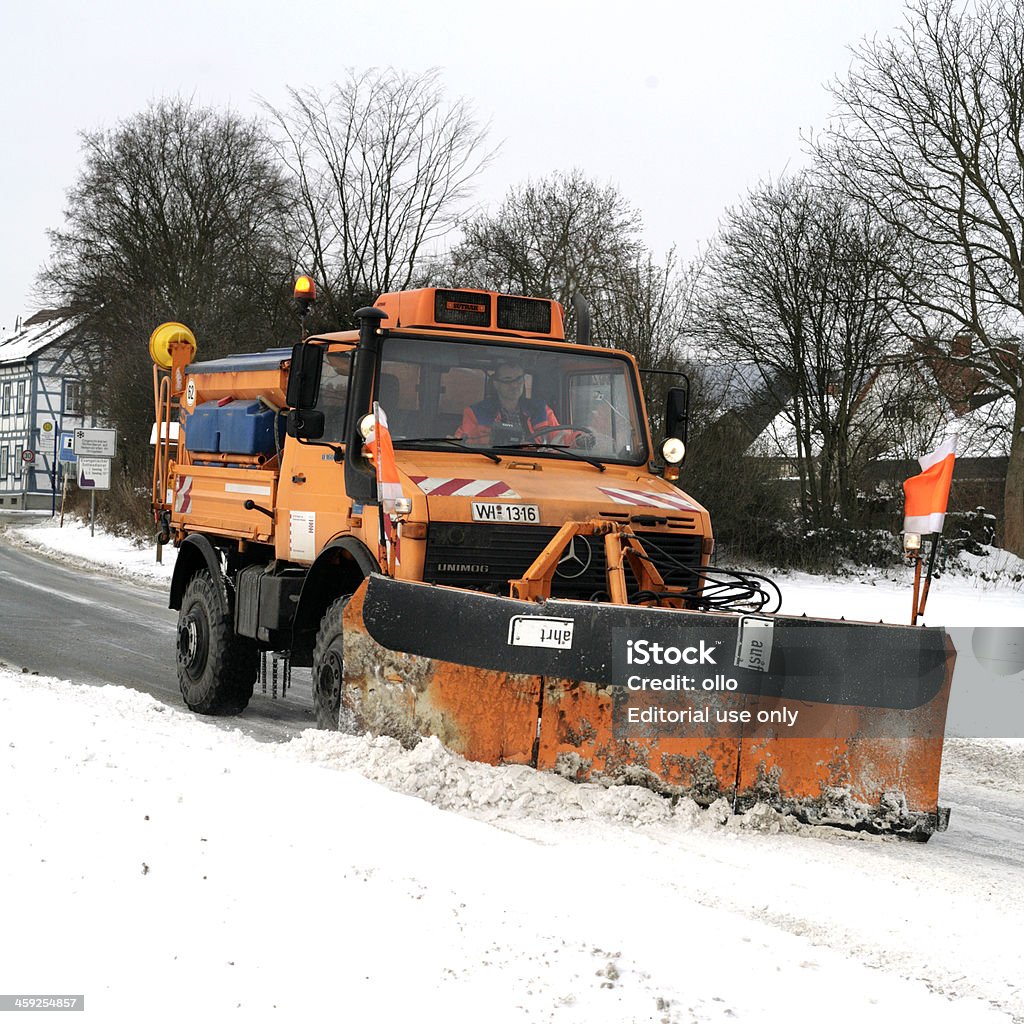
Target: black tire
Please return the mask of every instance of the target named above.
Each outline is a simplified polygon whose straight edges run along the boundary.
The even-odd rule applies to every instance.
[[[255,643],[234,633],[232,617],[224,611],[219,586],[208,571],[202,570],[190,578],[184,593],[178,620],[177,645],[177,668],[180,689],[186,705],[194,712],[206,715],[235,715],[244,710],[251,698],[259,664],[259,653]]]
[[[313,653],[312,672],[313,701],[318,728],[331,731],[338,731],[340,727],[340,717],[344,680],[343,613],[349,599],[347,595],[334,601],[322,619]]]

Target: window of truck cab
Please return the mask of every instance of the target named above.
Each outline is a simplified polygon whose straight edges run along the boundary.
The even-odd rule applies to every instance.
[[[341,443],[345,440],[346,419],[352,352],[351,348],[326,350],[322,367],[320,389],[316,408],[324,413],[325,420],[323,440]]]
[[[538,435],[538,442],[565,443],[568,448],[604,462],[642,465],[648,456],[636,378],[630,361],[603,351],[592,353],[565,346],[529,346],[487,341],[476,342],[390,336],[383,340],[375,396],[386,412],[396,449],[419,438],[458,438],[475,449],[509,454],[498,442],[470,440],[459,435],[468,408],[476,415],[489,416],[499,407],[495,379],[499,367],[520,367],[523,379],[522,403],[535,417],[549,409],[563,430]],[[532,457],[572,458],[552,448],[526,446]],[[415,445],[429,448],[429,440]]]

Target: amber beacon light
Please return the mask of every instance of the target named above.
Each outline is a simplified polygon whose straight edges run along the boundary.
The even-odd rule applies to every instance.
[[[309,276],[303,275],[297,278],[294,285],[293,296],[296,300],[312,303],[316,301],[317,295],[315,282]]]

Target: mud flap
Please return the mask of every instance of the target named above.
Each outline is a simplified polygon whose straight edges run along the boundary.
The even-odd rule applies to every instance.
[[[705,804],[723,795],[740,810],[760,800],[813,822],[926,835],[944,826],[946,816],[936,803],[945,717],[955,652],[943,630],[772,616],[770,654],[761,670],[752,667],[738,636],[741,616],[554,600],[534,604],[453,588],[403,582],[373,574],[356,595],[346,613],[346,679],[368,727],[382,732],[374,714],[406,741],[431,733],[468,758],[496,763],[528,763],[582,780],[634,782],[671,795],[686,794]],[[634,730],[622,727],[625,702],[638,699],[625,684],[632,670],[625,662],[628,639],[641,636],[666,645],[715,648],[717,674],[735,684],[731,690],[676,696],[675,707],[702,707],[708,715],[769,721],[799,711],[800,730],[744,725],[681,730],[648,725]],[[412,655],[389,667],[390,651]],[[671,669],[649,667],[649,676],[665,676]]]

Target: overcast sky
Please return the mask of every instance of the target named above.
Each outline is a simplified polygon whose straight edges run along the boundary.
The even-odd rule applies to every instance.
[[[341,76],[345,68],[389,64],[415,72],[439,65],[448,93],[468,97],[502,150],[479,184],[476,200],[496,205],[509,185],[576,165],[598,180],[615,184],[643,212],[649,244],[659,253],[674,244],[688,258],[713,234],[722,211],[759,180],[803,162],[800,133],[824,126],[830,103],[823,84],[849,66],[848,46],[869,34],[887,35],[902,22],[902,0],[721,0],[717,3],[522,1],[498,5],[462,0],[279,3],[184,0],[158,6],[114,0],[40,0],[3,6],[0,60],[0,211],[0,327],[12,328],[15,318],[47,302],[32,295],[35,274],[48,255],[47,229],[61,224],[64,193],[79,173],[79,130],[113,126],[160,96],[180,93],[255,113],[257,96],[283,103],[286,86],[323,85]]]

